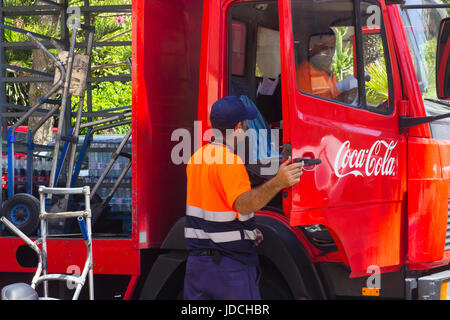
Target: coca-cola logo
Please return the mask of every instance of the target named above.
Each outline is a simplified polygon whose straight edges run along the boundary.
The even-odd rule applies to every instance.
[[[387,176],[395,174],[395,158],[392,154],[393,149],[397,146],[397,142],[392,141],[388,142],[381,140],[375,141],[371,147],[367,149],[352,149],[350,146],[350,141],[347,140],[342,144],[337,153],[334,165],[334,171],[337,177],[341,178],[349,175],[360,176],[379,176],[377,175]]]

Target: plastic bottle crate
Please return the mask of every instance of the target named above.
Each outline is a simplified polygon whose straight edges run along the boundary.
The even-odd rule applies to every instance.
[[[88,153],[88,159],[89,163],[88,167],[89,171],[88,178],[89,182],[96,183],[106,168],[112,157],[113,151],[117,149],[124,136],[102,136],[100,137],[94,137],[94,141],[91,142],[91,148],[100,148],[108,151],[103,152],[93,151]],[[121,185],[116,191],[113,197],[110,201],[111,208],[111,212],[118,213],[122,213],[131,212],[131,181],[132,173],[130,168],[122,181]],[[113,165],[111,169],[103,181],[104,184],[111,184],[106,187],[99,187],[98,192],[99,196],[103,199],[108,195],[113,185],[117,180],[130,159],[120,156],[119,156]],[[124,151],[131,149],[131,140],[124,146]]]

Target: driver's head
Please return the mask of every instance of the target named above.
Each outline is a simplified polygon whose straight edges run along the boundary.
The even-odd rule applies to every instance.
[[[326,71],[330,70],[331,65],[332,61],[335,51],[336,41],[336,37],[334,31],[330,28],[327,33],[316,34],[311,36],[309,40],[309,48],[308,52],[309,60],[315,67],[321,70]]]

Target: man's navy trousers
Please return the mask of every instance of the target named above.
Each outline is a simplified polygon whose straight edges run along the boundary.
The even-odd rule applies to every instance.
[[[249,266],[223,255],[218,263],[213,261],[214,256],[191,256],[188,257],[186,268],[186,275],[184,285],[184,300],[260,300],[259,284],[260,274],[260,269],[256,266]]]

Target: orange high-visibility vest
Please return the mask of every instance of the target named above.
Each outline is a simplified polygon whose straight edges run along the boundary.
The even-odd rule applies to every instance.
[[[337,80],[333,73],[330,71],[331,74],[317,69],[313,67],[309,61],[305,61],[296,67],[296,78],[297,86],[300,91],[308,93],[329,99],[335,99],[340,93],[336,86]]]
[[[250,181],[245,166],[240,157],[231,152],[228,147],[220,143],[212,142],[197,150],[190,159],[186,168],[187,178],[187,192],[185,230],[188,250],[192,251],[208,249],[217,249],[223,255],[249,265],[254,265],[258,264],[258,258],[252,242],[256,239],[256,223],[253,213],[246,215],[240,215],[234,205],[235,200],[242,194],[251,190]]]

